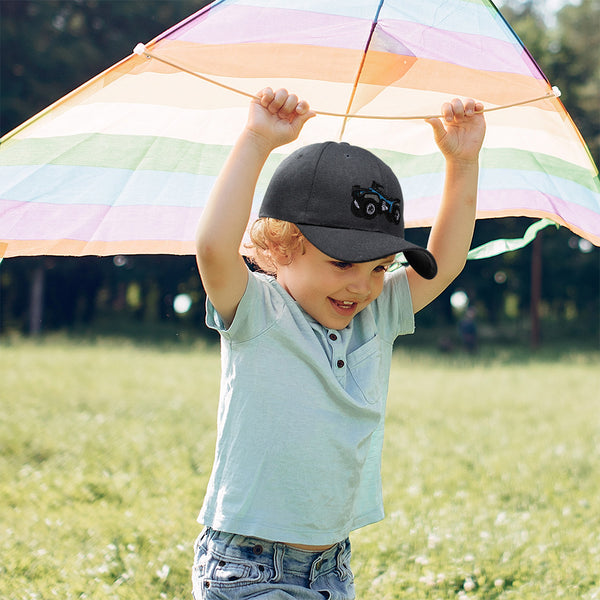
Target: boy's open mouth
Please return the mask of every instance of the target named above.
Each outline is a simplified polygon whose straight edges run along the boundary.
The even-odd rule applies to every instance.
[[[353,312],[357,305],[357,303],[352,301],[337,300],[329,297],[331,303],[337,311],[343,314],[349,313]]]

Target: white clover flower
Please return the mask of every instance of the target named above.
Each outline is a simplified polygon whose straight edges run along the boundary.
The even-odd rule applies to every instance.
[[[476,586],[474,581],[470,578],[466,578],[466,579],[463,585],[463,589],[467,592],[472,591]]]
[[[170,572],[170,568],[168,565],[164,564],[163,565],[158,571],[157,569],[156,573],[157,577],[163,581],[165,581],[167,578]]]

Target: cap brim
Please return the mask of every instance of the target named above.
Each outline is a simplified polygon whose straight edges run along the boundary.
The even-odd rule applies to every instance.
[[[384,233],[351,229],[343,229],[295,223],[307,240],[325,254],[337,260],[347,262],[366,262],[382,258],[402,252],[408,262],[419,275],[427,279],[433,279],[437,272],[437,264],[432,254],[424,248],[411,243],[402,238]]]

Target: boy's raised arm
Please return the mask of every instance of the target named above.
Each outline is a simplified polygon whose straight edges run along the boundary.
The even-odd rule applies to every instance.
[[[485,133],[485,121],[482,113],[483,105],[470,99],[463,102],[455,98],[451,103],[445,103],[442,107],[444,122],[436,118],[427,121],[433,128],[435,140],[446,160],[445,181],[441,204],[429,236],[428,249],[435,257],[439,271],[433,280],[422,279],[410,266],[407,270],[414,312],[418,312],[445,290],[464,268],[474,229],[476,210],[479,167],[479,154]]]
[[[196,238],[197,261],[200,274],[207,296],[227,326],[231,323],[247,283],[248,272],[239,250],[249,219],[255,187],[263,165],[273,149],[295,140],[304,124],[313,115],[306,102],[299,102],[297,97],[284,90],[273,92],[269,87],[258,94],[258,99],[251,102],[248,121],[218,177],[198,226]]]

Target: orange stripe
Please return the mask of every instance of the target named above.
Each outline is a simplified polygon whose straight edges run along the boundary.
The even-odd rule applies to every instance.
[[[79,256],[88,255],[107,256],[119,254],[156,254],[191,255],[195,253],[194,241],[168,240],[157,240],[113,241],[112,242],[71,240],[61,240],[18,240],[10,241],[6,244],[7,248],[4,258],[23,256],[53,255],[58,256]]]
[[[359,50],[302,45],[268,44],[238,44],[214,46],[174,41],[164,41],[151,50],[156,54],[192,70],[211,76],[250,78],[289,78],[312,79],[353,84],[363,53]],[[371,51],[360,82],[367,85],[385,87],[390,86],[441,92],[476,98],[485,102],[500,105],[541,96],[550,89],[546,82],[526,75],[476,70],[428,59]],[[173,73],[175,69],[159,62],[146,59],[146,63],[133,68],[132,74],[151,70],[158,73]],[[552,111],[549,105],[542,106]]]

